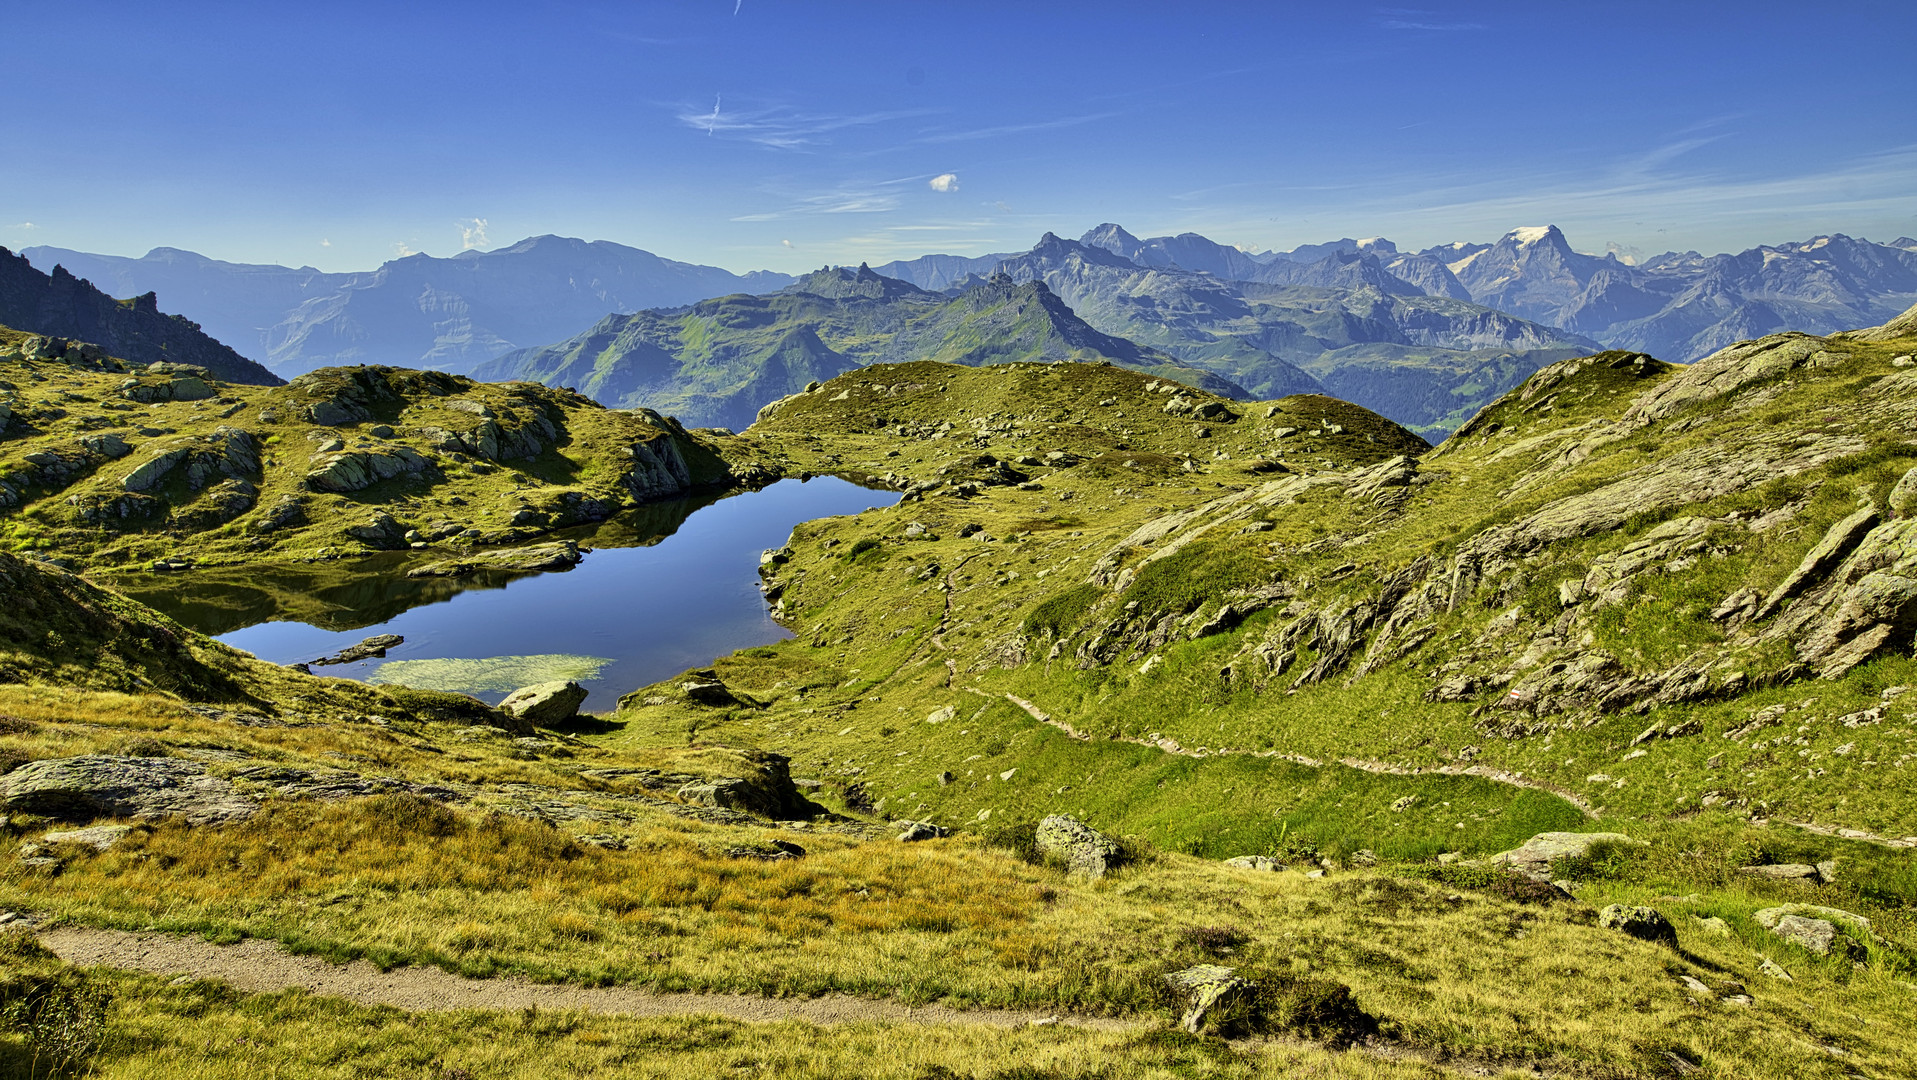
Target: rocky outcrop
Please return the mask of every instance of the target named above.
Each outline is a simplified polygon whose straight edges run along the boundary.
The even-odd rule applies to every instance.
[[[50,274],[43,274],[22,257],[0,247],[0,324],[36,334],[95,343],[104,353],[142,366],[159,363],[196,365],[229,382],[276,386],[283,381],[271,372],[203,333],[199,325],[181,316],[161,313],[156,295],[150,292],[125,302],[114,299],[56,265]],[[53,356],[53,350],[42,350],[41,355]]]
[[[1058,862],[1070,872],[1098,879],[1118,865],[1122,847],[1114,840],[1069,815],[1052,815],[1043,819],[1035,829],[1034,842],[1038,850],[1049,860]]]
[[[456,577],[487,571],[503,571],[528,573],[567,570],[585,558],[574,541],[558,541],[549,543],[471,554],[457,559],[438,561],[409,569],[406,576],[415,578],[434,577]]]
[[[375,450],[344,452],[316,456],[304,480],[305,486],[316,492],[345,493],[360,491],[381,481],[426,472],[434,467],[430,461],[409,447],[395,445]]]
[[[87,820],[103,817],[150,819],[180,817],[194,824],[218,824],[245,819],[257,809],[257,802],[239,793],[229,780],[210,775],[205,764],[171,758],[95,756],[33,761],[0,777],[0,803],[10,810],[69,820]]]
[[[125,757],[92,755],[30,762],[0,777],[0,805],[11,811],[76,821],[107,817],[153,820],[176,818],[197,825],[225,824],[245,820],[259,809],[261,797],[268,794],[291,798],[342,799],[405,792],[446,801],[458,795],[450,788],[333,770],[311,770],[267,764],[231,766],[218,776],[203,762],[170,757]],[[89,837],[106,835],[98,830],[83,830]]]

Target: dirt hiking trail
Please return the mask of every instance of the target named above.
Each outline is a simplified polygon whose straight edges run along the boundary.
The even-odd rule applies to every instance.
[[[894,1001],[837,995],[814,998],[773,999],[739,994],[666,993],[631,987],[585,987],[537,983],[517,977],[470,979],[435,968],[407,967],[383,972],[365,960],[340,965],[317,958],[288,954],[275,942],[253,938],[231,946],[215,945],[194,937],[73,927],[41,931],[39,941],[67,963],[222,981],[246,992],[269,992],[293,988],[367,1005],[384,1005],[411,1011],[540,1009],[649,1017],[711,1015],[751,1022],[795,1020],[818,1024],[882,1021],[1014,1028],[1037,1023],[1060,1023],[1101,1030],[1127,1030],[1138,1026],[1135,1022],[1091,1017],[1062,1017],[1050,1012],[996,1009],[962,1010],[934,1004],[914,1008]]]

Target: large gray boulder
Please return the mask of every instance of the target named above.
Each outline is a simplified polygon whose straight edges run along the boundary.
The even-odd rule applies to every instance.
[[[258,808],[253,800],[239,793],[228,780],[208,775],[206,764],[173,758],[91,756],[33,761],[0,777],[0,803],[8,810],[81,821],[105,817],[144,819],[180,817],[194,824],[212,824],[243,820]]]
[[[1612,833],[1584,833],[1549,832],[1536,835],[1518,848],[1492,855],[1491,864],[1505,866],[1536,881],[1549,883],[1552,879],[1550,869],[1552,861],[1562,857],[1585,855],[1592,847],[1601,842],[1638,846],[1643,843],[1622,834]]]
[[[536,726],[551,727],[567,722],[576,716],[578,708],[588,697],[588,691],[575,681],[554,681],[519,688],[501,702],[499,709],[508,715]]]
[[[1116,841],[1068,815],[1051,815],[1042,820],[1035,830],[1035,845],[1046,857],[1063,863],[1070,872],[1099,878],[1116,865],[1121,849]]]

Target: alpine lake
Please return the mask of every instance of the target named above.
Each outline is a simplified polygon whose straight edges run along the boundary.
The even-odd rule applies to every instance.
[[[591,692],[582,710],[611,711],[622,694],[734,651],[791,637],[771,616],[757,583],[762,550],[781,546],[799,523],[892,505],[900,496],[829,477],[781,481],[759,490],[657,503],[591,528],[568,530],[550,538],[575,540],[587,555],[570,570],[539,573],[484,571],[455,578],[408,578],[407,569],[444,556],[443,552],[389,552],[353,560],[205,570],[122,579],[121,590],[190,627],[269,662],[310,663],[380,634],[404,638],[381,657],[314,668],[316,674],[466,693],[495,704],[519,686],[557,679],[575,679]]]

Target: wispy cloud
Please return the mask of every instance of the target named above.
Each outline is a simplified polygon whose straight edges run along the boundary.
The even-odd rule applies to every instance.
[[[394,242],[392,245],[392,250],[396,258],[404,258],[418,253],[405,242]]]
[[[1380,8],[1373,16],[1374,23],[1388,30],[1431,31],[1457,31],[1486,29],[1485,24],[1475,22],[1448,20],[1439,12],[1422,9],[1394,8]]]
[[[913,144],[936,144],[997,138],[1007,136],[1054,130],[1081,125],[1116,116],[1118,112],[1102,112],[1050,120],[1016,123],[959,131],[940,132],[931,131],[908,141]]]
[[[330,239],[322,238],[319,243],[322,248],[330,248],[332,245]]]
[[[724,110],[722,97],[716,97],[711,110],[681,106],[676,117],[684,125],[712,136],[740,140],[779,150],[805,150],[829,144],[837,132],[934,114],[938,110],[922,109],[886,111],[857,114],[811,113],[784,106]]]
[[[488,219],[474,217],[455,222],[462,235],[462,250],[468,250],[484,246],[489,242],[487,233]]]
[[[41,228],[33,222],[22,222],[10,226],[13,230],[30,231]]]
[[[928,185],[933,191],[941,193],[956,193],[960,188],[959,177],[954,173],[944,173],[933,177],[928,181]]]

